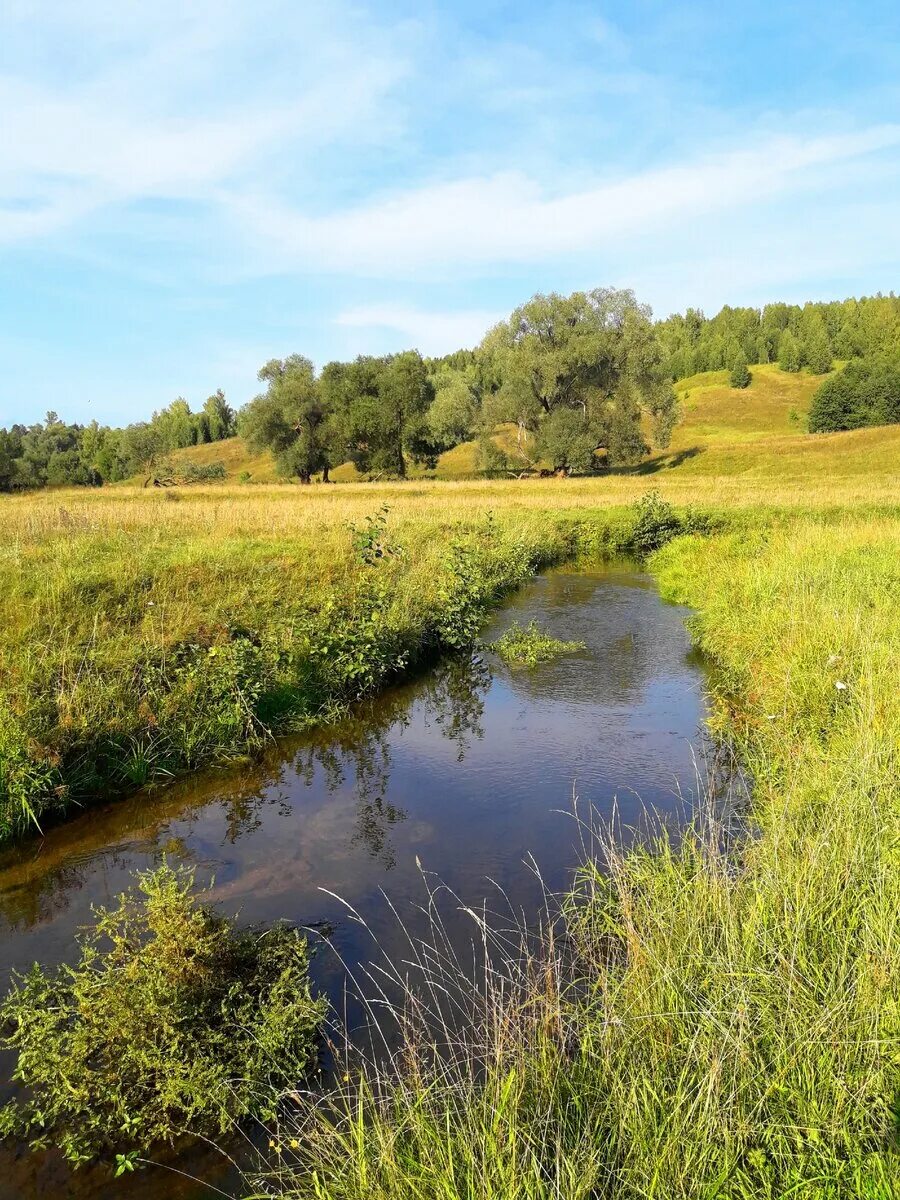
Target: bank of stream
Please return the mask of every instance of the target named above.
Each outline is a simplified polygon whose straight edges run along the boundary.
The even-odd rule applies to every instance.
[[[441,662],[425,675],[359,706],[339,724],[278,743],[260,762],[240,768],[194,775],[163,789],[97,808],[0,857],[0,932],[4,988],[11,970],[71,959],[74,931],[89,921],[91,905],[110,903],[137,871],[166,857],[196,866],[198,883],[212,883],[211,899],[246,923],[288,921],[327,929],[341,958],[351,965],[372,956],[372,935],[389,955],[403,936],[381,889],[414,929],[424,890],[422,869],[443,882],[466,905],[510,905],[527,920],[538,913],[545,889],[564,890],[581,851],[583,829],[570,813],[577,794],[582,815],[615,816],[624,831],[647,823],[646,813],[674,824],[689,818],[695,801],[705,708],[703,663],[690,646],[682,609],[662,603],[652,578],[632,563],[603,566],[553,569],[529,582],[495,614],[484,636],[490,642],[512,624],[535,621],[556,638],[584,643],[585,648],[530,669],[508,669],[489,650]],[[193,1197],[214,1194],[184,1178],[156,1168],[113,1184],[107,1166],[72,1174],[52,1156],[5,1148],[0,1157],[0,1197],[72,1196]],[[314,961],[316,983],[341,1007],[345,975],[336,955],[324,950]],[[228,1180],[216,1158],[191,1152],[177,1164],[228,1189]],[[352,919],[338,897],[364,916],[368,929]],[[525,863],[532,854],[542,879]]]

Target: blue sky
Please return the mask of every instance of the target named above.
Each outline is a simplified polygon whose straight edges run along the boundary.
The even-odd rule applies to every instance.
[[[533,292],[611,284],[633,287],[659,316],[686,307],[839,297],[897,288],[900,263],[900,16],[895,3],[604,3],[502,2],[323,4],[291,0],[3,0],[0,20],[0,424],[40,418],[49,407],[71,420],[121,423],[146,416],[180,394],[196,405],[220,385],[237,406],[254,395],[256,370],[267,358],[300,351],[318,362],[413,346],[433,354],[476,343],[486,328]]]

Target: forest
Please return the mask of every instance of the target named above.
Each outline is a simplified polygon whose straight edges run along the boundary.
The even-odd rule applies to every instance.
[[[427,359],[416,350],[327,364],[319,370],[301,353],[266,362],[257,375],[265,390],[235,411],[220,388],[195,412],[181,396],[145,420],[122,427],[69,424],[51,411],[43,422],[0,429],[0,492],[62,486],[88,486],[167,475],[169,453],[241,434],[253,448],[272,452],[279,475],[307,482],[348,461],[366,478],[404,479],[410,463],[432,465],[440,454],[469,439],[477,442],[476,468],[485,476],[532,471],[540,460],[560,474],[587,474],[604,467],[637,464],[652,449],[665,449],[678,416],[677,382],[698,373],[728,369],[733,388],[749,385],[752,365],[773,363],[788,373],[834,374],[820,385],[809,414],[808,431],[816,433],[900,422],[900,299],[892,294],[802,305],[773,303],[760,308],[726,306],[712,318],[695,308],[657,322],[630,290],[600,289],[569,295],[536,295],[487,333],[478,347]],[[501,422],[516,427],[515,452],[500,447],[490,436]],[[209,465],[179,483],[216,478],[215,464]]]

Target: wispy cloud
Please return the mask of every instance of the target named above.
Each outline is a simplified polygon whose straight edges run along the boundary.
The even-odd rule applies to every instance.
[[[417,347],[423,354],[442,354],[450,349],[474,346],[479,342],[488,328],[502,318],[503,313],[488,310],[432,311],[392,304],[370,304],[346,310],[337,315],[336,325],[369,330],[396,335],[397,345]]]
[[[789,193],[801,192],[845,177],[869,157],[900,145],[900,125],[884,125],[852,133],[811,137],[772,137],[754,146],[631,175],[566,194],[550,195],[534,180],[521,174],[509,173],[422,186],[321,217],[312,217],[259,194],[223,198],[240,227],[256,238],[260,261],[275,265],[265,246],[275,248],[282,267],[394,277],[436,271],[486,272],[499,265],[531,263],[598,250],[624,236],[649,232],[724,210],[746,207]]]

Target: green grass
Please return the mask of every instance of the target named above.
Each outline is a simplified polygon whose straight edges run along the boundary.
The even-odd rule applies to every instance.
[[[624,853],[607,841],[604,872],[589,860],[565,909],[566,937],[552,924],[518,949],[504,941],[495,972],[473,982],[435,924],[434,945],[406,957],[429,964],[406,984],[405,1041],[390,1067],[353,1070],[338,1091],[277,1131],[281,1155],[267,1178],[277,1195],[325,1200],[410,1200],[414,1197],[553,1200],[753,1200],[772,1198],[888,1200],[899,1195],[897,1090],[900,1077],[900,800],[898,793],[898,519],[850,518],[836,526],[800,519],[785,528],[676,539],[652,563],[666,595],[696,607],[695,639],[717,663],[714,724],[734,739],[755,784],[748,831],[737,840],[708,817],[678,846],[665,842]],[[456,1006],[467,1014],[462,1037],[433,1017]],[[473,936],[492,938],[473,913]],[[398,983],[411,978],[407,963],[396,968]]]
[[[900,1075],[898,704],[898,428],[823,436],[779,433],[775,425],[763,436],[692,441],[636,471],[580,480],[194,487],[162,492],[123,487],[1,498],[0,578],[0,832],[8,836],[102,796],[252,747],[279,730],[310,723],[440,651],[473,638],[490,603],[540,565],[582,551],[601,554],[631,544],[635,501],[652,486],[666,502],[706,515],[707,536],[679,537],[651,560],[665,594],[695,608],[694,636],[718,665],[714,726],[736,742],[755,784],[748,834],[736,840],[706,821],[684,842],[623,854],[608,846],[609,875],[587,863],[565,914],[567,933],[528,931],[497,972],[470,988],[449,947],[439,944],[442,976],[410,994],[409,1041],[393,1072],[353,1071],[344,1088],[280,1134],[276,1191],[324,1199],[428,1197],[740,1200],[783,1197],[888,1200],[896,1196],[896,1100]],[[438,1053],[422,1005],[445,987],[461,997],[468,1020]],[[391,511],[373,541],[371,519],[383,504]]]
[[[522,627],[516,622],[498,639],[489,647],[511,666],[519,666],[532,667],[562,655],[579,652],[585,648],[584,643],[575,641],[565,641],[554,638],[538,627],[536,621],[531,621],[528,626]]]

